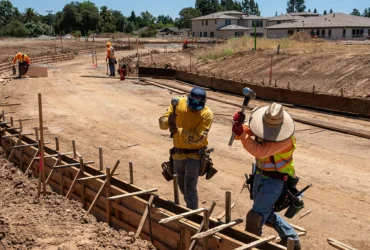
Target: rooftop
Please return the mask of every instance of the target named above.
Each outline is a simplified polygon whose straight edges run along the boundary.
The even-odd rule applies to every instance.
[[[244,31],[251,30],[253,29],[237,25],[230,25],[217,29],[220,31]]]
[[[258,16],[252,15],[243,15],[242,19],[249,20],[267,20],[271,18]]]
[[[314,17],[306,18],[302,20],[298,20],[292,23],[285,23],[267,27],[267,29],[285,29],[294,28],[292,29],[301,28],[311,28],[338,27],[342,28],[349,27],[363,27],[370,28],[370,18],[362,17],[355,16],[342,13],[335,13],[331,14]]]
[[[232,11],[225,11],[223,12],[218,12],[203,16],[192,19],[190,20],[198,20],[215,19],[241,19],[239,18],[234,16],[230,16],[230,14],[244,15],[243,14],[242,12]]]
[[[274,17],[267,19],[270,21],[285,21],[296,20],[303,19],[306,17],[298,16],[294,16],[290,14],[283,14],[285,15],[275,16]]]
[[[318,16],[321,14],[310,12],[296,12],[294,13],[289,13],[290,15],[295,16]]]

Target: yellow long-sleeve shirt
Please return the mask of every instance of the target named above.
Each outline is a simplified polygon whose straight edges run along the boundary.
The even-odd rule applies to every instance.
[[[173,143],[175,148],[186,149],[200,149],[208,145],[208,133],[211,127],[213,120],[213,113],[207,105],[203,110],[195,112],[188,108],[187,103],[187,97],[180,97],[178,105],[176,108],[176,115],[177,113],[176,123],[178,127],[178,131],[173,137]],[[162,130],[166,130],[169,129],[168,119],[169,115],[173,113],[173,108],[171,104],[164,115],[163,114],[159,120],[159,125]],[[173,157],[174,160],[182,160],[188,158],[194,159],[198,159],[201,157],[197,154],[194,153],[190,154],[174,154]]]

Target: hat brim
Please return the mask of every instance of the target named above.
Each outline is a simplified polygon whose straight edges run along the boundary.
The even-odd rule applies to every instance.
[[[284,117],[284,121],[282,125],[278,126],[270,126],[263,122],[263,117],[266,111],[270,107],[266,106],[267,107],[262,107],[256,110],[251,116],[249,122],[249,126],[254,135],[266,141],[274,142],[278,142],[283,141],[291,137],[294,133],[295,129],[295,125],[293,120],[289,114],[285,111],[283,111]]]

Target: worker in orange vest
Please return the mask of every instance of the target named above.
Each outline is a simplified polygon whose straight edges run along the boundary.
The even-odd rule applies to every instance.
[[[108,62],[110,71],[110,76],[115,76],[115,65],[117,61],[116,60],[114,53],[114,48],[112,47],[110,42],[108,42],[106,43],[107,51],[106,62]]]
[[[187,46],[188,42],[188,40],[186,37],[183,42],[183,48],[186,49],[188,48],[188,44]]]
[[[13,74],[15,74],[15,67],[17,60],[18,62],[18,68],[19,74],[18,78],[20,78],[22,77],[22,73],[27,72],[28,68],[30,65],[30,59],[27,55],[20,52],[18,52],[15,56],[13,60],[13,65],[12,70],[13,68]]]

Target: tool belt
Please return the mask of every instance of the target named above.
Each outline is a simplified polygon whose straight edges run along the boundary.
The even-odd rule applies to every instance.
[[[285,214],[286,217],[290,218],[294,217],[295,214],[304,207],[304,203],[300,198],[295,196],[299,192],[297,188],[296,187],[299,181],[299,177],[291,177],[289,176],[287,181],[285,183],[283,191],[281,195],[274,205],[274,212],[279,212],[289,207],[289,208]],[[296,209],[291,209],[291,208],[295,208]]]
[[[262,170],[261,168],[257,167],[258,172],[262,175],[273,179],[279,179],[277,180],[287,181],[289,176],[288,174],[282,173],[275,171],[270,171]]]

